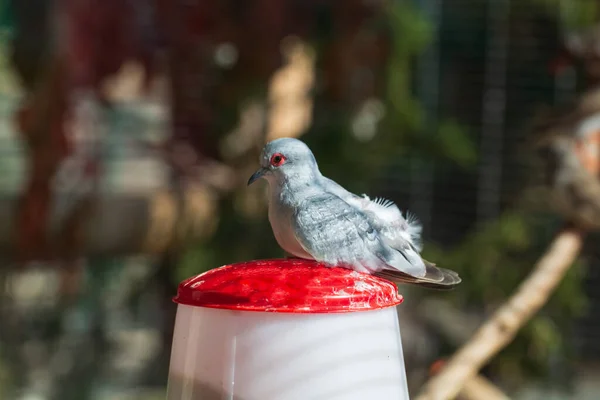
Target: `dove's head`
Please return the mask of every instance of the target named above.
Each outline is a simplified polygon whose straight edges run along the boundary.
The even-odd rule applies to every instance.
[[[299,140],[291,138],[280,138],[267,143],[262,152],[260,158],[261,167],[249,178],[248,185],[263,177],[267,179],[270,183],[280,183],[286,181],[291,181],[299,183],[303,183],[308,182],[320,175],[315,158],[308,146]]]

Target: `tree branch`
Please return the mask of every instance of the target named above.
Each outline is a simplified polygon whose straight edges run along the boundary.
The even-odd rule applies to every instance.
[[[467,379],[463,388],[461,389],[460,394],[461,398],[465,400],[509,400],[509,397],[505,394],[496,386],[486,378],[480,375]]]
[[[509,397],[501,391],[501,390],[485,377],[481,375],[477,375],[468,379],[460,391],[457,398],[461,400],[509,400]],[[430,373],[434,376],[438,374],[446,363],[445,360],[438,360],[430,367]]]
[[[493,314],[491,318],[476,332],[472,339],[463,346],[448,362],[443,370],[428,382],[416,400],[444,400],[454,398],[469,379],[475,376],[479,370],[483,366],[512,340],[518,331],[546,302],[576,258],[582,246],[584,233],[573,228],[565,228],[557,236],[544,256],[540,259],[527,279],[521,283],[515,294]]]

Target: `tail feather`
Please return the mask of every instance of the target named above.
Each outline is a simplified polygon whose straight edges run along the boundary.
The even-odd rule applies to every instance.
[[[434,264],[423,260],[426,267],[426,274],[422,277],[415,277],[400,271],[387,269],[374,273],[374,275],[391,281],[396,284],[411,284],[432,289],[441,290],[448,290],[452,289],[460,283],[461,279],[456,272],[446,269],[438,267]]]

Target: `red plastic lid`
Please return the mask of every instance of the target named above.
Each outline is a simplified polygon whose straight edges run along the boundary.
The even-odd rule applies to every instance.
[[[397,305],[404,301],[394,284],[378,277],[344,268],[331,268],[314,261],[298,259],[275,259],[254,261],[229,265],[214,269],[184,281],[179,285],[178,294],[174,299],[176,303],[194,306],[234,310],[297,313],[338,313],[373,310]]]

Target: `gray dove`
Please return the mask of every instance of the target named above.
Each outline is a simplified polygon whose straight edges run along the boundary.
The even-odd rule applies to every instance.
[[[268,212],[269,220],[277,242],[284,251],[298,258],[315,260],[330,266],[350,268],[356,271],[368,273],[387,279],[395,283],[408,283],[436,289],[451,289],[462,281],[456,272],[437,267],[420,257],[421,246],[420,241],[421,227],[417,219],[407,212],[406,219],[393,202],[380,198],[371,199],[365,195],[359,196],[349,192],[332,180],[325,177],[320,173],[315,157],[306,144],[299,140],[291,138],[283,138],[266,143],[260,158],[260,168],[249,178],[248,185],[263,177],[269,182],[269,203]]]

